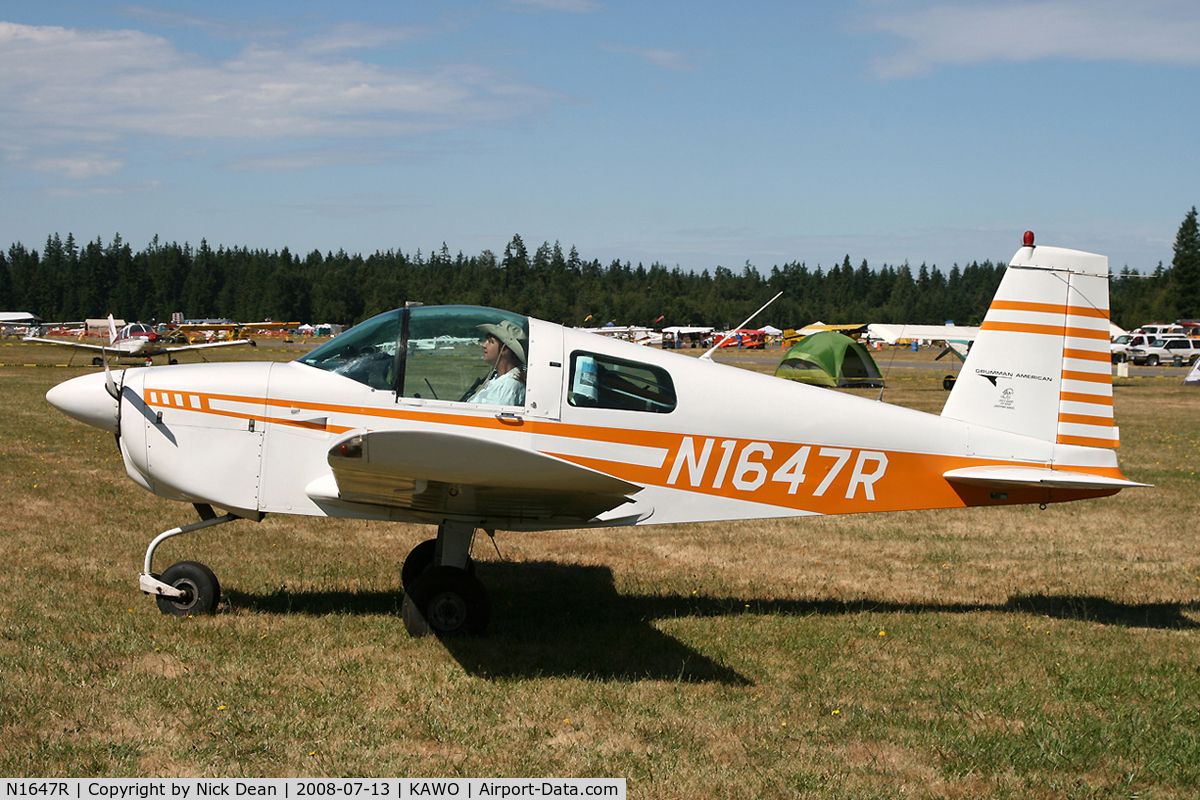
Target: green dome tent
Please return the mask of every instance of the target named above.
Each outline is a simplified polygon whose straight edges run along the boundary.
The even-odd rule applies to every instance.
[[[849,337],[833,331],[823,331],[805,337],[788,349],[776,369],[775,376],[804,383],[832,387],[882,387],[884,382],[876,364],[865,347]]]

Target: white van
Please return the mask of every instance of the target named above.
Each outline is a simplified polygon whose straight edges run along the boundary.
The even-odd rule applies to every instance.
[[[1182,337],[1186,337],[1188,333],[1187,329],[1180,325],[1156,323],[1152,324],[1144,325],[1131,333],[1136,334],[1146,334],[1151,338]]]

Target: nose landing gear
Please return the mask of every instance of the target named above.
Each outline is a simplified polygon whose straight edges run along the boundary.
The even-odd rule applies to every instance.
[[[152,572],[153,555],[158,546],[167,539],[182,534],[242,518],[232,513],[217,517],[209,506],[196,505],[203,519],[199,522],[171,529],[159,535],[150,543],[145,556],[143,573],[139,575],[139,587],[144,593],[154,595],[161,612],[173,616],[195,616],[214,612],[220,599],[220,587],[217,578],[209,568],[201,563],[190,561],[179,562],[169,567],[160,576]]]

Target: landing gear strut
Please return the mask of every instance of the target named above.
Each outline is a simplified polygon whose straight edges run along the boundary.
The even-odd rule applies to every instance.
[[[446,520],[439,526],[437,538],[417,545],[406,558],[402,573],[405,596],[401,609],[407,631],[414,637],[427,636],[481,635],[485,632],[490,616],[490,604],[485,587],[474,575],[474,566],[469,553],[475,529],[472,524]]]
[[[242,518],[231,513],[217,518],[209,506],[196,505],[203,519],[199,522],[171,529],[161,534],[152,541],[147,550],[144,561],[144,571],[139,576],[139,587],[144,593],[154,595],[162,613],[175,616],[195,616],[214,612],[220,598],[220,585],[214,573],[205,565],[191,561],[179,562],[167,568],[160,576],[152,572],[152,563],[154,552],[163,541],[178,535]]]

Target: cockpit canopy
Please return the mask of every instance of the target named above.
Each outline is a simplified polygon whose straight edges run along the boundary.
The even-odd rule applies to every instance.
[[[336,373],[376,389],[396,391],[400,397],[470,402],[487,381],[496,379],[492,366],[484,361],[482,346],[489,332],[500,329],[519,332],[526,349],[524,361],[528,360],[528,319],[523,316],[495,309],[475,306],[429,306],[393,310],[368,319],[298,359],[299,363]],[[509,380],[520,380],[523,399],[523,370],[520,378],[510,375]]]
[[[118,339],[139,338],[154,338],[155,331],[151,326],[141,323],[134,323],[127,324],[118,334]]]

